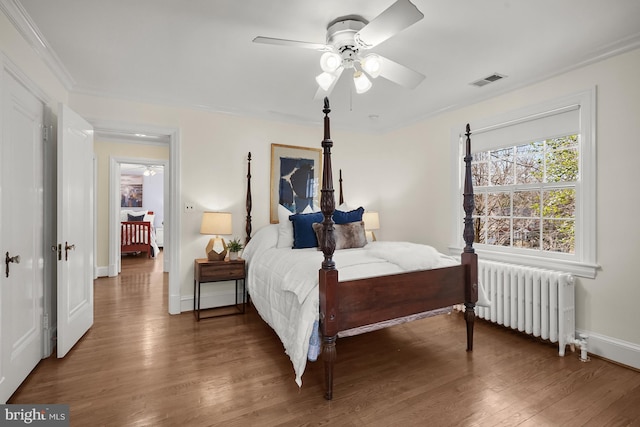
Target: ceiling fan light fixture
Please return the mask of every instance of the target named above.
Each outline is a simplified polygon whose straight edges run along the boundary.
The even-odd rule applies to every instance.
[[[353,79],[357,94],[361,94],[367,92],[372,86],[371,82],[362,71],[358,70],[354,72]]]
[[[317,76],[316,77],[316,81],[320,87],[321,88],[325,91],[327,91],[335,81],[337,78],[337,76],[331,73],[325,71]]]
[[[367,74],[373,78],[377,78],[380,75],[382,67],[382,59],[379,55],[371,53],[365,56],[361,61],[361,67]]]
[[[339,17],[329,23],[326,33],[326,43],[322,44],[260,36],[253,39],[254,42],[311,49],[322,52],[320,63],[323,73],[315,78],[319,85],[314,99],[321,99],[329,95],[345,69],[353,70],[353,79],[358,93],[366,93],[372,86],[370,79],[382,76],[387,80],[410,89],[417,87],[426,76],[392,60],[378,55],[364,55],[364,50],[373,48],[399,33],[424,18],[424,14],[409,0],[396,0],[388,8],[369,21],[358,15],[351,15]]]
[[[342,62],[341,56],[335,53],[331,52],[325,52],[320,59],[320,64],[323,71],[328,73],[332,73],[336,71],[340,66]]]

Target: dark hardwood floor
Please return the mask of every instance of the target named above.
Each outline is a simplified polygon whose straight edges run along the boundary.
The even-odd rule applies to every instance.
[[[95,324],[65,359],[48,358],[40,363],[8,403],[69,403],[72,426],[271,426],[275,425],[398,426],[617,426],[640,425],[640,373],[594,357],[590,363],[579,362],[576,352],[560,358],[555,347],[482,321],[476,321],[474,352],[465,353],[465,326],[461,313],[439,316],[355,337],[339,339],[333,402],[323,400],[322,362],[308,363],[300,390],[295,383],[293,369],[278,338],[250,306],[246,314],[196,321],[190,312],[172,316],[167,314],[167,275],[161,272],[162,261],[132,257],[124,258],[122,274],[116,278],[101,278],[95,281]]]

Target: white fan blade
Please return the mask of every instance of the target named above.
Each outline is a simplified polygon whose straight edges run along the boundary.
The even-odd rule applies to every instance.
[[[355,38],[359,45],[366,49],[371,48],[379,44],[420,20],[425,16],[408,0],[399,0],[366,25],[366,26],[356,33]]]
[[[384,78],[409,89],[414,89],[423,81],[425,77],[424,75],[405,66],[397,63],[385,57],[381,57],[382,61],[380,72],[380,76]]]
[[[332,47],[325,44],[314,43],[299,41],[289,40],[285,39],[273,38],[258,36],[253,39],[253,43],[258,43],[276,45],[292,47],[304,48],[309,49],[320,51],[331,51]]]
[[[341,66],[336,70],[335,75],[336,73],[336,78],[326,91],[319,87],[318,88],[314,97],[314,100],[320,100],[324,98],[329,96],[337,83],[340,79],[341,75],[345,68]]]

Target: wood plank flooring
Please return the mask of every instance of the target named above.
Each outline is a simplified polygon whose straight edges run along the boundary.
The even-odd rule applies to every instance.
[[[123,259],[123,273],[117,278],[101,278],[95,281],[95,324],[66,358],[59,360],[54,357],[42,361],[8,403],[69,403],[72,426],[303,426],[322,425],[351,426],[615,426],[640,425],[640,373],[594,357],[590,363],[579,362],[576,352],[558,358],[557,348],[480,320],[476,322],[474,352],[465,353],[465,325],[461,314],[443,315],[338,341],[334,401],[324,401],[322,362],[308,363],[300,390],[295,383],[292,367],[278,338],[250,306],[246,314],[196,321],[191,312],[173,316],[167,314],[167,275],[161,272],[162,261],[133,257]]]

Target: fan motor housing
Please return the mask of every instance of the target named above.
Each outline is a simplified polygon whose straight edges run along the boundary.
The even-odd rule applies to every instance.
[[[354,59],[354,58],[358,51],[354,36],[359,31],[367,24],[363,21],[354,19],[344,19],[331,24],[327,30],[327,44],[333,46],[337,52],[341,53],[344,59]]]
[[[365,26],[366,22],[356,19],[343,19],[330,24],[327,30],[327,44],[333,46],[336,52],[340,54],[342,58],[344,68],[353,68],[353,61],[356,60],[359,50],[355,40],[355,34]]]

